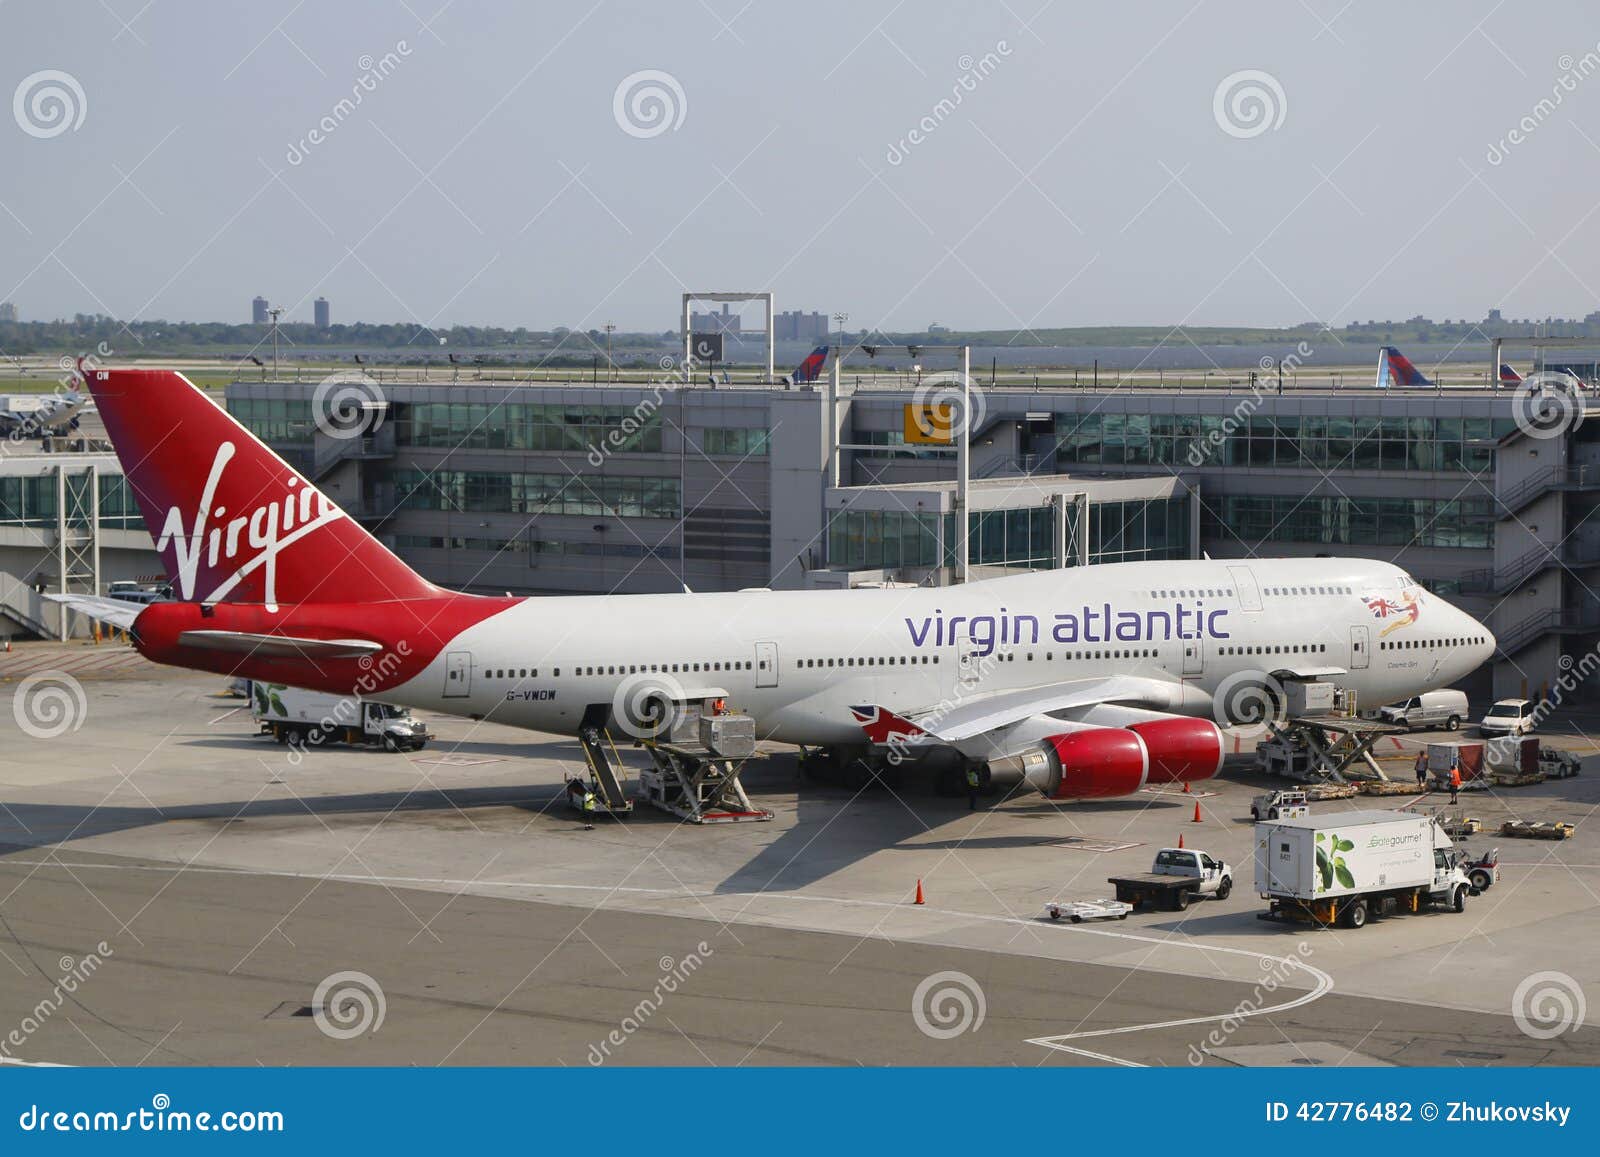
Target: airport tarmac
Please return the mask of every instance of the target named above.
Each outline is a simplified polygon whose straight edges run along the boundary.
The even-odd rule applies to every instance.
[[[1576,821],[1576,838],[1555,844],[1475,836],[1469,847],[1501,846],[1503,879],[1464,912],[1387,918],[1357,932],[1268,925],[1252,890],[1250,797],[1266,783],[1240,759],[1195,797],[1165,792],[1068,806],[1022,796],[972,812],[921,783],[863,794],[805,783],[785,748],[751,764],[744,782],[774,823],[695,828],[648,809],[586,830],[562,804],[562,779],[582,766],[574,741],[447,717],[425,717],[438,739],[417,754],[329,748],[298,756],[257,735],[242,701],[220,697],[217,677],[107,660],[118,649],[31,643],[0,660],[0,719],[15,705],[16,671],[72,671],[82,691],[49,726],[7,730],[0,763],[0,976],[0,1057],[36,1063],[380,1064],[1197,1063],[1600,1064],[1600,1030],[1582,1023],[1583,993],[1600,993],[1600,839],[1586,821],[1600,803],[1600,759],[1587,759],[1582,777],[1462,798],[1493,829],[1505,817]],[[1228,900],[1106,924],[1054,925],[1040,916],[1047,900],[1107,895],[1106,876],[1147,869],[1153,851],[1179,836],[1235,865],[1240,884]],[[329,1017],[307,1015],[325,978],[362,972],[376,1015],[345,1040]],[[63,996],[57,984],[94,956],[96,969]],[[1550,1035],[1546,1015],[1560,1023],[1562,993],[1579,1026]],[[928,903],[911,903],[920,878]]]

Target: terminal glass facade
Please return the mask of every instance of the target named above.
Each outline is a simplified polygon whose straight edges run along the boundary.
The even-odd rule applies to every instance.
[[[228,401],[228,412],[259,439],[271,446],[308,446],[312,443],[315,429],[310,401],[306,399],[264,398],[233,398]]]
[[[1059,465],[1261,466],[1326,470],[1432,471],[1473,474],[1493,469],[1493,442],[1515,427],[1510,419],[1361,416],[1180,415],[1100,413],[1055,415]]]
[[[394,471],[396,502],[401,509],[459,512],[491,512],[529,514],[568,514],[617,517],[678,518],[681,513],[680,481],[674,477],[601,476],[581,474],[503,473],[405,468]]]
[[[463,449],[631,452],[660,452],[662,422],[657,408],[648,400],[633,406],[596,404],[436,402],[432,403],[396,403],[393,407],[396,445],[449,450]]]
[[[1251,543],[1289,542],[1353,546],[1436,547],[1488,549],[1493,547],[1495,516],[1492,498],[1445,500],[1281,495],[1215,496],[1202,501],[1202,535],[1205,539]]]
[[[58,507],[57,480],[53,473],[33,476],[0,476],[0,524],[33,527],[53,527],[57,525]],[[100,525],[104,528],[141,530],[145,524],[124,476],[101,474],[97,480]],[[66,482],[67,507],[66,522],[70,525],[86,525],[90,514],[85,487],[86,478],[69,473]]]
[[[902,511],[835,510],[829,522],[829,565],[849,569],[923,568],[938,565],[940,519],[944,522],[945,566],[954,565],[954,516]],[[1093,503],[1089,505],[1089,559],[1091,563],[1189,558],[1189,509],[1187,496],[1170,499]],[[969,560],[974,565],[1039,569],[1049,569],[1055,556],[1055,512],[1046,506],[969,513]],[[1075,565],[1078,532],[1076,506],[1069,505],[1066,512],[1067,562]]]

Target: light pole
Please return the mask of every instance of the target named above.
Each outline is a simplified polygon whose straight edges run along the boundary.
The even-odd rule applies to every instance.
[[[606,333],[607,339],[608,382],[615,380],[614,363],[612,356],[612,335],[617,328],[614,322],[608,321],[603,327]]]
[[[273,342],[273,359],[274,381],[279,380],[279,372],[278,368],[279,360],[279,317],[283,311],[283,307],[271,307],[268,311],[271,322],[271,327]]]
[[[839,341],[836,356],[836,360],[842,358],[843,350],[843,342],[844,324],[849,318],[848,313],[839,312],[832,315],[834,321],[837,323],[839,332]]]

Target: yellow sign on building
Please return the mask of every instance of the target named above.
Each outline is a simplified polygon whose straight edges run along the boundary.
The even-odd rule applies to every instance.
[[[905,444],[926,444],[949,445],[954,442],[954,432],[959,408],[952,400],[932,403],[911,403],[904,406],[903,433]]]

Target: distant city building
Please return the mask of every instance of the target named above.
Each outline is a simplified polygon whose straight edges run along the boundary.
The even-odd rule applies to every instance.
[[[8,301],[0,304],[0,322],[14,322],[18,321],[18,314],[16,305]]]
[[[1501,310],[1497,308],[1488,310],[1485,320],[1485,324],[1500,324],[1503,320]]]
[[[829,335],[829,320],[826,314],[814,311],[809,314],[797,310],[778,313],[773,321],[774,341],[827,342]]]
[[[731,312],[728,304],[724,303],[720,312],[691,313],[691,330],[696,333],[710,333],[739,334],[741,330],[741,319],[739,315]]]
[[[269,303],[266,298],[258,295],[252,300],[252,324],[266,324],[269,319],[268,313]]]
[[[927,328],[927,333],[931,335],[939,335],[948,334],[950,331],[949,327],[936,323],[930,323]]]
[[[324,330],[330,328],[330,308],[329,303],[325,297],[318,297],[314,303],[314,321],[317,329]]]

